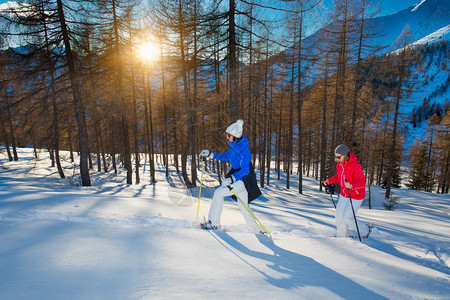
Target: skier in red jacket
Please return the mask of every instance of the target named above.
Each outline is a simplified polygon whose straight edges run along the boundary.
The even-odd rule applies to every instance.
[[[341,187],[339,199],[336,209],[336,213],[335,218],[338,237],[349,237],[349,230],[352,230],[355,234],[357,230],[350,201],[350,196],[352,201],[354,212],[356,213],[360,207],[365,197],[365,190],[366,180],[360,164],[357,160],[357,157],[351,152],[349,147],[341,143],[335,150],[335,159],[337,163],[336,167],[337,173],[323,182],[325,186],[330,184],[339,183],[340,187]],[[362,237],[367,237],[369,233],[369,227],[365,223],[358,221],[359,230]]]

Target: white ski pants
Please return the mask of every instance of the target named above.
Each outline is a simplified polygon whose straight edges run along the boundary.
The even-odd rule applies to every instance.
[[[349,197],[348,199],[340,195],[336,210],[335,219],[337,231],[337,237],[348,237],[348,231],[350,230],[357,234],[357,230],[356,226]],[[358,221],[358,226],[361,236],[367,235],[369,233],[369,229],[367,225],[363,222]],[[356,216],[356,214],[361,205],[363,200],[352,200],[353,208]]]
[[[228,196],[232,196],[233,192],[228,189],[230,188],[222,186],[215,190],[209,212],[209,219],[213,225],[220,226],[220,219],[223,208],[224,198]],[[259,233],[260,229],[258,225],[255,220],[249,212],[240,201],[236,200],[241,211],[243,215],[249,231]],[[234,191],[241,200],[248,206],[248,193],[242,180],[239,180],[231,185]]]

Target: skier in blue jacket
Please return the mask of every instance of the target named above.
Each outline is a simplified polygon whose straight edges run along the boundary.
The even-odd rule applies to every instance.
[[[229,161],[232,169],[228,173],[226,177],[222,182],[222,186],[215,191],[209,213],[208,221],[200,226],[206,229],[216,229],[220,224],[220,219],[223,207],[224,199],[227,196],[232,196],[233,192],[229,189],[230,186],[240,199],[247,205],[249,201],[249,193],[248,189],[251,190],[251,195],[250,202],[261,194],[257,185],[256,180],[251,162],[252,155],[249,149],[249,142],[247,138],[242,135],[244,122],[239,120],[231,125],[226,129],[227,138],[230,148],[226,153],[222,153],[212,152],[208,150],[203,150],[199,155],[203,157],[207,157],[221,161]],[[259,227],[255,220],[244,206],[238,200],[237,202],[243,215],[249,230],[253,232],[260,232]]]

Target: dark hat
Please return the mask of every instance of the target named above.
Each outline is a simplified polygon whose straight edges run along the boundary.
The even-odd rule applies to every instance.
[[[337,146],[335,150],[336,155],[337,154],[340,154],[348,157],[350,155],[348,155],[350,151],[350,148],[347,146],[343,144],[342,144],[338,146]]]

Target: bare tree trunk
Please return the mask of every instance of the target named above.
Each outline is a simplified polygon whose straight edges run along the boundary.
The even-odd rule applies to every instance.
[[[342,10],[340,15],[342,20],[342,24],[340,29],[339,36],[337,41],[338,47],[338,56],[336,78],[336,105],[337,111],[336,118],[337,122],[336,127],[337,127],[336,136],[337,143],[343,143],[344,133],[344,120],[345,92],[345,85],[346,77],[347,59],[348,27],[348,0],[343,0],[340,6]]]
[[[293,86],[294,77],[293,79],[294,73],[294,63],[292,66],[292,73],[290,94],[289,107],[289,118],[287,134],[288,134],[287,138],[287,142],[285,156],[285,160],[287,168],[286,169],[287,174],[286,175],[286,188],[289,189],[290,187],[290,179],[292,159],[293,147],[293,123],[294,101],[294,84]]]
[[[396,76],[397,84],[395,92],[395,96],[394,100],[395,102],[393,128],[393,132],[390,138],[392,142],[390,147],[389,160],[385,198],[390,199],[392,180],[396,155],[397,134],[398,126],[399,113],[400,103],[403,97],[403,90],[404,82],[407,81],[410,75],[407,67],[411,62],[411,58],[410,49],[407,45],[411,42],[409,38],[411,33],[409,30],[409,25],[403,31],[398,40],[401,44],[400,45],[402,50],[395,56]]]
[[[18,161],[17,151],[14,126],[12,119],[11,112],[11,107],[10,109],[11,104],[8,98],[7,88],[3,88],[3,100],[6,114],[4,122],[1,122],[0,125],[2,127],[6,141],[6,147],[8,155],[9,161]],[[3,68],[1,73],[2,77],[2,81],[5,81],[5,73],[4,75],[5,70]],[[13,151],[11,154],[11,147],[12,146]],[[7,126],[2,126],[5,124]]]
[[[70,121],[67,127],[68,143],[70,158],[71,163],[74,163],[74,153],[72,137],[72,132],[71,128]]]
[[[270,94],[270,98],[268,110],[268,114],[267,135],[267,148],[266,163],[267,169],[266,184],[269,185],[270,181],[271,168],[272,156],[272,132],[273,124],[272,126],[273,118],[273,112],[274,90],[274,70],[272,67],[271,72],[271,79]]]
[[[385,166],[386,146],[386,139],[389,135],[388,130],[388,125],[390,118],[389,113],[388,113],[385,121],[383,130],[382,145],[378,148],[381,149],[381,159],[380,157],[377,163],[379,167],[378,168],[377,181],[377,185],[381,185],[382,179],[383,174]],[[386,110],[388,111],[391,109],[389,108]]]
[[[394,166],[396,147],[397,134],[400,102],[402,90],[406,67],[405,58],[403,57],[400,62],[399,76],[398,78],[399,80],[396,93],[395,102],[394,116],[393,131],[391,138],[391,143],[389,159],[389,163],[387,177],[387,182],[386,187],[385,198],[390,198],[391,189],[392,181],[392,177]],[[403,53],[399,55],[403,56],[407,54]],[[402,51],[405,52],[406,50]]]
[[[70,40],[64,14],[62,0],[57,0],[58,14],[64,43],[66,60],[70,78],[76,118],[78,129],[80,160],[80,171],[82,183],[83,186],[91,186],[91,182],[89,174],[88,163],[88,155],[87,134],[84,111],[82,101],[79,83],[79,80],[75,66],[73,54],[71,48]]]
[[[185,27],[183,16],[182,5],[181,1],[179,1],[178,11],[179,33],[178,31],[179,39],[179,48],[181,60],[182,70],[183,90],[184,94],[185,108],[187,116],[186,132],[186,136],[185,145],[181,145],[182,152],[181,157],[182,161],[181,162],[182,176],[185,183],[188,188],[192,187],[194,186],[193,182],[189,179],[187,169],[187,161],[188,153],[192,148],[192,143],[194,143],[195,136],[192,136],[193,131],[195,133],[193,121],[193,108],[190,102],[189,96],[188,69],[186,58],[185,35],[184,33]]]
[[[298,75],[297,80],[297,111],[298,143],[298,165],[299,175],[298,173],[299,181],[298,191],[301,195],[303,192],[302,181],[303,183],[303,174],[302,170],[303,162],[303,156],[302,125],[302,108],[303,104],[302,93],[302,44],[303,20],[303,1],[300,1],[299,24],[299,30],[297,56]]]
[[[100,135],[99,120],[96,120],[95,123],[95,140],[96,146],[97,164],[97,171],[100,172],[101,172],[102,168],[101,167],[101,155],[100,146],[101,148],[100,141]]]
[[[146,141],[147,149],[149,156],[150,182],[154,183],[156,182],[155,175],[154,155],[153,136],[152,112],[151,105],[150,86],[148,70],[148,66],[146,66],[146,70],[144,71],[143,78],[143,85],[144,97],[143,101],[144,107],[144,116],[146,136]]]
[[[161,78],[162,90],[163,112],[164,123],[163,150],[163,159],[165,166],[165,177],[169,177],[169,152],[168,137],[169,133],[168,122],[168,111],[166,101],[167,101],[166,96],[166,85],[165,76],[164,57],[162,37],[161,36],[160,43],[160,56]]]
[[[229,0],[229,29],[228,62],[228,66],[230,73],[230,118],[231,122],[236,122],[239,117],[238,105],[237,96],[237,75],[236,44],[236,38],[235,19],[235,15],[236,5],[235,0]]]
[[[133,57],[132,41],[132,35],[130,32],[130,62],[131,74],[132,96],[132,103],[133,127],[135,159],[135,174],[136,181],[135,179],[136,184],[140,184],[140,160],[139,141],[139,137],[137,107],[137,102],[135,73]],[[132,31],[131,25],[129,25],[129,31]]]
[[[353,105],[350,135],[350,142],[348,146],[353,147],[354,143],[355,127],[357,115],[358,108],[357,107],[357,102],[359,90],[362,88],[360,82],[362,79],[360,78],[361,74],[360,70],[361,66],[361,62],[362,58],[361,58],[363,43],[363,39],[365,20],[365,14],[364,16],[365,8],[365,0],[362,0],[362,15],[360,19],[360,23],[359,40],[358,47],[357,62],[355,68],[355,81],[353,97]]]
[[[56,96],[57,94],[55,89],[54,66],[49,49],[50,45],[48,37],[47,25],[44,20],[44,31],[46,51],[46,58],[49,64],[49,73],[51,80],[51,88],[53,95],[51,96],[51,100],[53,111],[53,117],[52,128],[54,137],[53,141],[53,145],[55,153],[54,154],[58,172],[61,178],[65,178],[64,172],[61,164],[59,150],[60,146],[59,131],[59,120],[58,115],[59,115],[57,102]],[[41,6],[42,14],[44,10]],[[44,86],[46,84],[44,79]]]
[[[327,146],[328,148],[327,141],[327,114],[328,92],[328,74],[329,60],[327,55],[324,64],[325,64],[324,81],[323,93],[322,100],[323,100],[322,105],[322,127],[321,134],[320,167],[320,176],[321,182],[327,177],[326,171],[327,153]],[[319,188],[322,192],[322,183]]]
[[[17,146],[15,135],[15,130],[14,125],[12,119],[12,115],[9,101],[7,101],[6,108],[6,117],[9,131],[6,133],[7,137],[7,147],[9,155],[10,161],[15,160],[13,161],[18,161]],[[10,147],[12,147],[12,156],[10,152],[10,151]],[[5,91],[6,93],[6,88]]]
[[[269,103],[268,94],[268,75],[269,69],[268,65],[268,61],[266,58],[264,73],[265,71],[264,82],[264,88],[263,111],[264,114],[263,119],[263,143],[262,147],[258,147],[262,150],[260,162],[260,183],[261,187],[264,187],[264,182],[266,163],[266,158],[268,150],[269,150],[268,145],[268,129],[267,131],[268,123],[268,101]],[[268,41],[266,41],[266,57],[270,56],[269,55],[268,46]],[[270,168],[270,165],[267,166]]]
[[[279,181],[281,177],[281,164],[282,144],[282,118],[283,114],[282,113],[283,109],[282,105],[279,109],[279,120],[277,136],[277,145],[276,150],[277,148],[276,158],[277,178]],[[283,97],[283,93],[281,96]]]
[[[116,75],[115,73],[117,84],[117,96],[119,99],[121,107],[121,117],[122,131],[124,146],[124,165],[127,171],[127,184],[132,184],[133,181],[132,176],[133,169],[132,167],[130,145],[129,130],[128,126],[127,113],[128,109],[126,103],[123,89],[122,66],[120,58],[121,56],[120,52],[119,33],[119,21],[117,15],[117,11],[116,0],[112,0],[113,25],[114,27],[114,46],[116,61]]]

